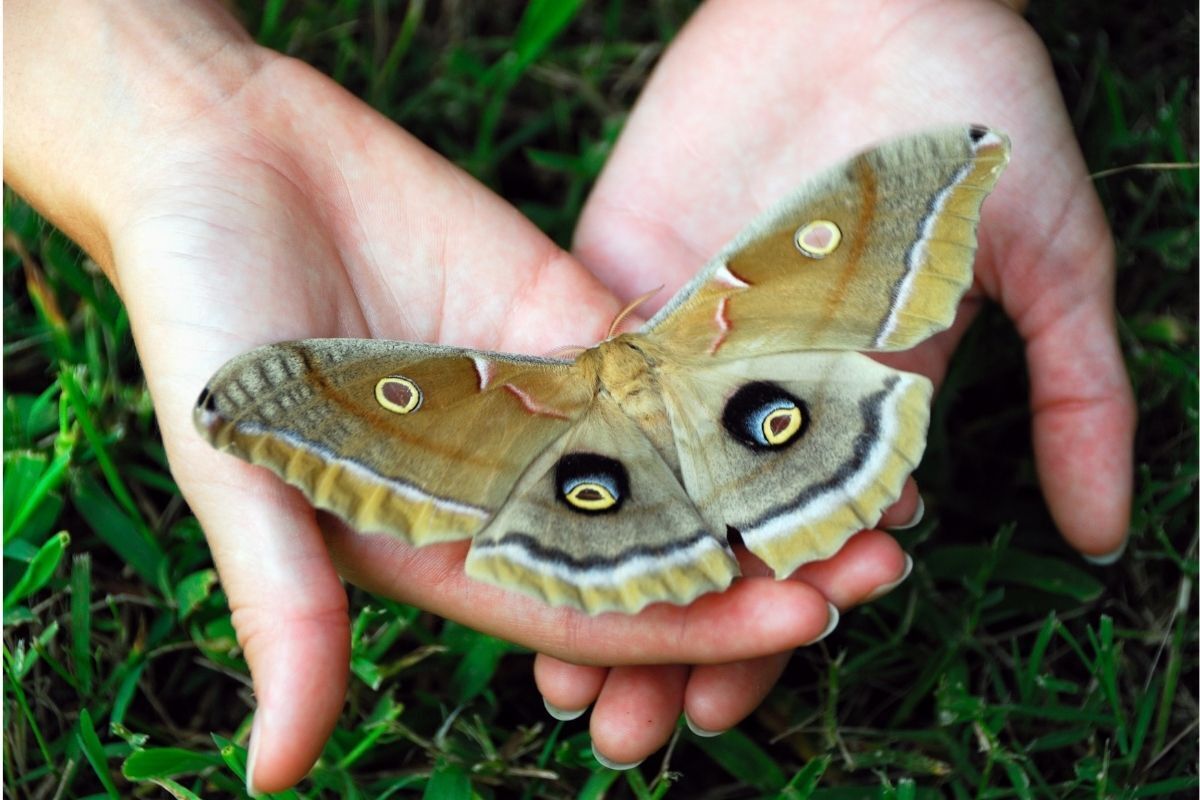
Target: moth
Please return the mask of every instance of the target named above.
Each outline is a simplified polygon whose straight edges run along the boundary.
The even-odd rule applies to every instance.
[[[685,604],[704,593],[726,589],[740,571],[730,544],[731,530],[780,577],[835,553],[853,533],[876,525],[924,454],[931,390],[928,379],[880,365],[859,352],[905,350],[948,326],[971,279],[980,207],[1010,157],[1007,137],[980,126],[959,126],[893,140],[818,175],[744,229],[637,332],[614,335],[568,360],[394,341],[315,338],[266,346],[235,358],[219,370],[199,397],[193,421],[214,447],[269,469],[358,530],[396,535],[415,545],[470,538],[468,576],[586,612],[635,612],[656,601]]]

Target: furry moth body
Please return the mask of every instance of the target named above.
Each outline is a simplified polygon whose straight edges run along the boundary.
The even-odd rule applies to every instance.
[[[882,366],[857,352],[906,349],[948,326],[971,279],[980,206],[1008,160],[1008,139],[985,128],[961,126],[894,140],[827,171],[749,225],[639,331],[612,337],[569,361],[382,340],[306,340],[267,346],[230,360],[209,382],[195,407],[195,426],[215,447],[271,470],[359,530],[395,534],[417,545],[471,537],[465,570],[473,577],[592,613],[637,611],[652,602],[687,603],[704,592],[724,590],[739,572],[726,535],[730,528],[782,578],[803,563],[832,556],[855,531],[874,527],[924,453],[931,389],[925,378]]]

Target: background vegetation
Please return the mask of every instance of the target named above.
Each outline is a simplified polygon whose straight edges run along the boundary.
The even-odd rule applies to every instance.
[[[903,541],[918,563],[913,578],[886,599],[847,616],[833,637],[796,656],[780,687],[738,730],[707,741],[682,732],[668,748],[628,774],[604,770],[591,757],[585,720],[560,725],[546,716],[528,674],[529,654],[459,626],[353,591],[354,673],[342,722],[311,778],[287,797],[806,797],[1195,797],[1197,737],[1197,177],[1195,171],[1134,171],[1097,179],[1118,240],[1120,332],[1141,412],[1131,549],[1113,568],[1090,568],[1061,544],[1040,497],[1031,464],[1023,361],[1017,337],[999,313],[987,314],[972,328],[938,402],[930,450],[919,476],[933,513]],[[163,796],[240,797],[251,699],[246,670],[202,535],[172,484],[119,299],[90,262],[9,192],[4,210],[4,794],[10,798]],[[647,72],[693,7],[687,2],[452,3],[275,1],[244,6],[241,17],[261,42],[308,60],[496,189],[563,243]],[[1049,46],[1091,168],[1147,162],[1188,162],[1196,159],[1196,10],[1181,3],[1075,3],[1040,0],[1031,17]]]

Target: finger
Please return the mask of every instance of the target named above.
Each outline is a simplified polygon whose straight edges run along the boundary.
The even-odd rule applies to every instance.
[[[281,791],[301,780],[318,758],[342,708],[348,679],[349,627],[346,596],[324,544],[312,510],[299,493],[262,469],[247,465],[212,449],[191,428],[191,410],[203,381],[223,360],[237,352],[238,342],[209,332],[198,342],[147,321],[154,317],[144,311],[148,298],[140,297],[141,309],[134,328],[174,475],[203,528],[232,611],[232,620],[251,671],[257,702],[249,747],[246,785],[256,791]],[[167,315],[183,300],[174,295],[159,299],[156,312]]]
[[[791,577],[813,587],[838,608],[846,609],[879,597],[894,588],[907,577],[912,567],[912,561],[891,536],[879,531],[863,531],[851,538],[838,554],[829,559],[804,565]]]
[[[921,522],[924,516],[925,506],[915,482],[910,476],[906,481],[900,496],[894,504],[885,510],[877,526],[886,530],[899,531],[911,529]]]
[[[778,680],[790,658],[791,650],[759,658],[724,664],[698,666],[693,669],[687,683],[684,700],[685,721],[692,732],[703,737],[715,736],[733,727],[757,708]]]
[[[693,669],[686,688],[684,713],[689,728],[699,736],[713,736],[731,728],[751,713],[764,699],[781,674],[790,656],[789,651],[731,663],[698,666]],[[881,596],[902,583],[912,569],[912,560],[900,548],[893,538],[878,531],[864,531],[855,536],[832,558],[802,566],[792,577],[816,588],[836,607],[844,609]],[[917,499],[915,483],[905,488],[911,499],[905,502],[915,506]],[[825,633],[831,633],[839,618],[834,608],[830,618]]]
[[[1053,518],[1066,540],[1088,557],[1119,556],[1127,532],[1132,491],[1132,444],[1136,412],[1116,333],[1114,305],[1114,258],[1112,241],[1104,215],[1066,121],[1053,130],[1059,141],[1046,137],[1050,155],[1013,158],[1014,181],[997,188],[997,224],[981,242],[979,275],[989,294],[999,299],[1025,341],[1031,388],[1034,451],[1038,474]],[[1044,178],[1048,189],[1037,197],[1040,203],[1022,203],[1018,182]],[[1005,216],[999,212],[1014,206],[1020,209]]]
[[[534,661],[534,676],[537,687],[543,697],[547,712],[556,719],[566,721],[578,718],[595,701],[603,686],[609,670],[604,667],[573,664],[539,652]]]
[[[326,538],[335,562],[345,577],[366,589],[407,603],[419,600],[422,607],[488,633],[574,663],[608,665],[636,663],[717,663],[761,656],[806,644],[818,636],[826,624],[827,603],[819,591],[802,583],[762,577],[740,578],[726,592],[705,594],[686,607],[657,603],[634,615],[608,613],[592,617],[572,609],[552,608],[540,600],[470,579],[462,569],[468,542],[414,548],[395,537],[358,535],[332,520]],[[407,576],[398,584],[396,574]]]
[[[803,583],[815,589],[832,604],[836,615],[836,609],[847,608],[882,596],[901,582],[911,570],[911,560],[891,535],[877,530],[861,531],[850,538],[837,553],[826,559],[804,564],[790,576],[790,580]],[[769,576],[773,574],[768,566],[748,551],[738,550],[739,563],[744,575]],[[819,635],[812,640],[818,641],[823,636]]]
[[[1115,334],[1110,301],[1093,296],[1093,300],[1054,316],[1046,326],[1035,328],[1027,338],[1027,354],[1031,379],[1034,449],[1039,476],[1054,520],[1066,539],[1085,555],[1105,564],[1121,555],[1127,533],[1132,490],[1132,445],[1136,412]]]
[[[758,707],[779,678],[792,653],[787,651],[758,658],[723,664],[697,666],[693,669],[686,688],[684,710],[686,723],[699,736],[714,736],[734,726]],[[792,576],[818,589],[837,608],[845,609],[885,594],[906,579],[912,568],[912,561],[891,537],[878,531],[864,531],[855,536],[832,558],[803,566]],[[827,622],[826,635],[832,632],[838,621],[836,610]],[[915,484],[910,483],[910,494],[916,499]]]
[[[665,744],[671,735],[683,706],[684,691],[689,669],[681,665],[615,667],[610,670],[592,713],[590,727],[594,753],[601,763],[613,769],[631,769]]]

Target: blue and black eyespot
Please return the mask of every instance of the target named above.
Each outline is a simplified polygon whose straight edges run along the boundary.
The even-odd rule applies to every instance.
[[[558,499],[574,511],[589,514],[611,513],[617,511],[629,495],[629,482],[627,470],[619,461],[595,453],[571,453],[560,458],[555,471],[555,482]]]
[[[803,437],[809,425],[808,409],[804,402],[777,385],[769,382],[760,381],[747,384],[738,389],[727,402],[722,417],[722,424],[734,439],[753,450],[774,450],[786,447]]]

